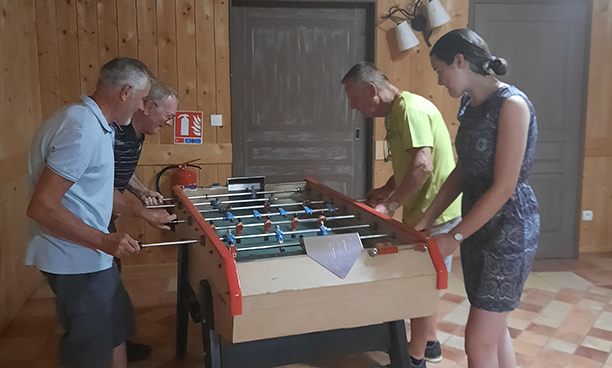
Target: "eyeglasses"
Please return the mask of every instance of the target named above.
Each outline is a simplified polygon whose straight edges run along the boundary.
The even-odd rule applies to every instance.
[[[154,100],[143,98],[143,102],[145,103],[148,101],[150,101],[165,117],[166,115],[166,120],[164,120],[164,124],[165,123],[174,119],[175,118],[175,114],[168,114],[164,112]]]

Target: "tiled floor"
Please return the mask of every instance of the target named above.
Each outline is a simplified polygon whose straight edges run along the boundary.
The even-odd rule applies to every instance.
[[[576,260],[540,260],[535,262],[524,291],[520,307],[509,315],[509,324],[515,347],[519,368],[612,368],[612,257],[612,253],[585,254]],[[160,267],[134,266],[124,268],[123,279],[136,307],[138,332],[136,341],[151,344],[154,350],[152,357],[144,362],[130,364],[130,367],[168,368],[173,367],[202,368],[201,337],[197,326],[191,325],[187,358],[180,362],[174,361],[174,309],[176,294],[175,266],[169,265]],[[7,328],[0,333],[0,368],[44,368],[57,367],[57,347],[61,332],[55,319],[53,294],[45,284],[37,291]],[[443,362],[427,365],[431,368],[458,368],[467,366],[463,345],[464,341],[464,328],[469,307],[462,284],[460,264],[456,260],[453,271],[449,278],[449,288],[441,294],[439,306],[439,339],[443,344]],[[304,365],[292,365],[284,368],[367,368],[380,367],[389,363],[386,354],[377,352]]]

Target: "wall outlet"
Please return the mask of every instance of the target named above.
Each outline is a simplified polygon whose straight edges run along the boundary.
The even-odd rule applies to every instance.
[[[582,220],[585,221],[592,221],[593,219],[593,211],[587,210],[586,210],[582,212]]]
[[[222,125],[222,115],[211,115],[211,126],[216,127],[221,127]]]

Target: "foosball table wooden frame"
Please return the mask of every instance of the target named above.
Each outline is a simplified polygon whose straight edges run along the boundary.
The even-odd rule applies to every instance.
[[[361,222],[375,224],[377,230],[393,235],[396,246],[394,254],[372,257],[365,248],[345,279],[340,279],[319,265],[306,255],[269,258],[246,262],[236,262],[235,256],[219,237],[181,187],[173,187],[177,216],[186,222],[178,235],[198,242],[182,245],[179,250],[176,325],[176,358],[181,359],[186,353],[189,316],[202,327],[205,368],[264,368],[379,350],[388,351],[392,368],[410,368],[404,319],[431,315],[437,310],[438,290],[447,288],[447,271],[435,241],[365,205],[308,178],[304,189],[310,197],[331,201],[345,212],[358,214]],[[408,244],[426,243],[427,252],[415,252]]]

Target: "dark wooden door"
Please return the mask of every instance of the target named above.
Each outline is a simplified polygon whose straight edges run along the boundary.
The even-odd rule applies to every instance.
[[[374,18],[374,3],[317,2],[233,1],[230,14],[233,162],[233,176],[265,175],[267,182],[301,181],[306,177],[312,177],[341,192],[353,197],[363,197],[371,179],[372,145],[372,134],[361,115],[350,110],[340,81],[351,66],[362,60],[373,60]]]

